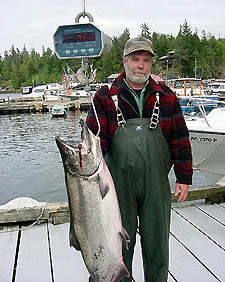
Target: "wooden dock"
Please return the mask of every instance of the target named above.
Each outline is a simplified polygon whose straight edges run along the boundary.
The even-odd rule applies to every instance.
[[[82,259],[81,254],[69,246],[68,237],[69,224],[54,225],[48,222],[27,228],[23,225],[10,227],[4,227],[0,232],[0,266],[1,264],[0,279],[1,282],[9,282],[13,281],[22,282],[60,282],[65,281],[84,282],[88,281],[89,276]],[[197,282],[225,281],[225,204],[216,204],[212,205],[202,204],[193,204],[185,206],[172,207],[172,219],[170,239],[170,264],[168,281]],[[143,275],[139,237],[137,237],[137,246],[135,251],[133,276],[137,282],[144,282]],[[18,230],[19,227],[22,230],[5,233],[1,233],[6,231]]]
[[[49,112],[52,107],[56,104],[63,104],[66,109],[71,111],[80,110],[86,110],[90,107],[91,99],[89,98],[82,98],[75,100],[66,99],[62,100],[53,100],[45,101],[36,98],[35,100],[31,98],[27,99],[16,98],[12,101],[4,102],[5,103],[0,103],[0,115],[10,114],[21,113],[28,113],[45,112]]]
[[[0,270],[0,282],[65,282],[69,281],[80,282],[87,282],[89,275],[84,264],[80,253],[74,249],[69,247],[69,230],[68,215],[68,208],[67,203],[38,203],[33,206],[15,209],[9,206],[8,215],[4,205],[0,212]],[[168,282],[200,282],[225,281],[225,203],[215,203],[213,205],[202,200],[194,201],[193,200],[180,204],[174,203],[172,206],[172,213],[170,239],[170,264]],[[135,250],[134,263],[134,271],[133,275],[136,282],[144,282],[139,235],[137,235],[137,245]],[[218,196],[224,194],[224,187],[219,188]],[[18,221],[20,214],[23,214],[25,222]],[[14,225],[6,222],[13,221],[13,217],[17,221]],[[190,193],[190,199],[193,193]]]

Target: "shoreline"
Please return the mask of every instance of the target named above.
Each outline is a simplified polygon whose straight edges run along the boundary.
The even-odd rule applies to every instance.
[[[16,94],[21,93],[21,90],[19,89],[15,90],[0,90],[0,95],[3,94]]]

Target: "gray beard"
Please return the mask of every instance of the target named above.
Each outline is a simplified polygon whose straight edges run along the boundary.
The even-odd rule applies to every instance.
[[[139,85],[140,83],[140,85],[145,83],[147,80],[149,76],[150,72],[145,75],[144,77],[135,76],[129,69],[125,64],[125,72],[128,79],[133,83]]]

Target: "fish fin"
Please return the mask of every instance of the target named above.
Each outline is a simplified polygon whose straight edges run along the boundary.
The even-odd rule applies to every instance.
[[[120,234],[123,242],[125,245],[126,249],[128,249],[128,243],[130,242],[130,238],[128,233],[124,227],[122,227],[122,231],[121,229]]]
[[[78,240],[77,237],[74,227],[72,223],[70,223],[70,230],[69,237],[70,247],[73,246],[77,251],[81,251],[80,245]]]
[[[99,181],[100,185],[99,183],[100,186],[99,186],[102,199],[104,199],[104,198],[107,194],[109,191],[110,190],[109,185],[108,185],[102,181],[100,177],[99,176]]]
[[[127,268],[123,262],[122,263],[118,272],[112,281],[113,282],[118,282],[124,278],[126,277],[130,277],[130,274]]]
[[[89,278],[89,282],[95,282],[91,276]]]

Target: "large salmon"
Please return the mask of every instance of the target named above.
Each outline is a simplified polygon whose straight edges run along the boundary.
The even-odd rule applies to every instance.
[[[120,212],[116,193],[113,181],[102,154],[99,137],[96,137],[88,128],[86,123],[82,122],[83,132],[83,142],[79,144],[72,141],[65,141],[56,136],[56,142],[60,152],[64,167],[70,215],[70,245],[81,252],[90,276],[90,281],[99,282],[115,282],[119,281],[125,277],[129,277],[129,273],[123,261],[122,254],[122,240],[127,245],[129,241],[129,236],[122,226]]]

